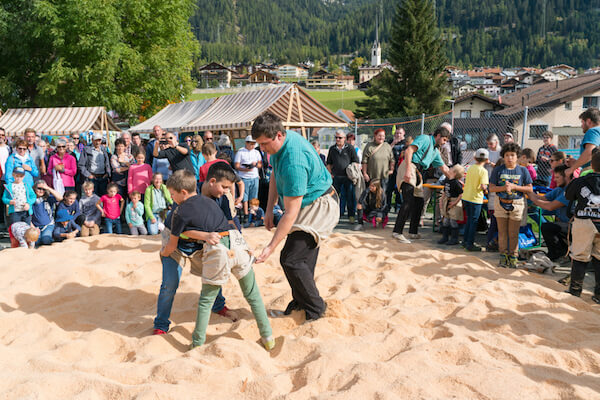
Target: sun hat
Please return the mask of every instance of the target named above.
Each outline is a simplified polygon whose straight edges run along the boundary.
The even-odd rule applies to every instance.
[[[73,216],[65,209],[60,209],[62,210],[58,210],[56,214],[56,222],[64,222],[69,221],[73,219]]]

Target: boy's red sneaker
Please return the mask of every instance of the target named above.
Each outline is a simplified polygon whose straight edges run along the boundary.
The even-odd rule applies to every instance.
[[[168,333],[160,329],[154,329],[153,331],[153,335],[161,335],[166,334]]]
[[[238,320],[238,316],[233,312],[230,310],[225,306],[224,307],[216,313],[221,316],[222,316],[231,320],[234,322],[235,322]]]

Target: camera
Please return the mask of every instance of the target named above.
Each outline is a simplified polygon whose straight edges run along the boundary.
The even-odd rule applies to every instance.
[[[165,139],[161,139],[159,142],[159,144],[164,145],[168,144],[168,140]]]

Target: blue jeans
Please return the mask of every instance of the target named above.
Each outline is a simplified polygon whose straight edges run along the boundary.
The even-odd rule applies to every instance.
[[[173,259],[169,257],[161,257],[162,265],[162,281],[157,302],[157,314],[154,320],[154,328],[168,332],[170,323],[169,319],[175,294],[178,288],[182,271],[182,267]],[[217,312],[225,307],[225,299],[222,294],[222,288],[216,298],[212,308],[212,312]]]
[[[8,221],[7,225],[9,226],[16,222],[24,222],[30,225],[32,217],[29,213],[29,211],[20,211],[18,212],[14,212],[8,215]]]
[[[122,232],[120,220],[119,218],[115,219],[113,219],[105,218],[104,224],[105,230],[104,234],[105,233],[113,234],[113,227],[114,225],[117,234],[121,234]]]
[[[259,178],[242,178],[242,179],[244,183],[244,192],[243,201],[245,202],[252,199],[257,198],[258,198],[258,194]]]
[[[340,199],[340,215],[344,214],[346,207],[348,208],[348,217],[354,217],[356,212],[356,206],[357,200],[356,198],[354,186],[349,178],[345,176],[334,176],[333,179],[333,185],[339,195]]]
[[[40,235],[36,243],[36,246],[47,245],[49,245],[53,243],[53,239],[52,235],[53,235],[54,224],[50,224],[43,227],[39,227],[40,229]]]
[[[147,220],[147,224],[148,232],[149,235],[154,235],[158,234],[158,226],[160,218],[158,213],[154,213],[154,218],[156,219],[156,223],[152,223],[152,220],[150,219]]]
[[[477,227],[477,223],[481,212],[482,204],[478,204],[463,200],[463,207],[466,212],[466,221],[464,235],[464,246],[469,247],[473,245],[476,231]]]

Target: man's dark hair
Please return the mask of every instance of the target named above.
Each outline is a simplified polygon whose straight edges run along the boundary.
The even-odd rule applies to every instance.
[[[584,120],[589,119],[595,124],[600,124],[600,110],[597,108],[591,107],[593,108],[589,108],[585,111],[579,115],[579,119],[586,121]]]
[[[520,147],[518,144],[514,143],[507,143],[502,146],[501,155],[501,157],[504,157],[505,154],[509,152],[513,152],[517,154],[518,156],[520,153]]]
[[[560,165],[556,167],[553,170],[555,174],[558,174],[564,177],[566,176],[565,173],[565,172],[569,167],[566,165]]]
[[[434,137],[439,135],[441,137],[445,137],[449,139],[451,138],[451,134],[449,130],[444,127],[440,126],[434,131],[433,135]]]
[[[566,154],[562,151],[555,151],[551,156],[554,160],[559,161],[563,160],[566,158]]]
[[[535,159],[535,154],[533,150],[529,148],[525,148],[523,149],[522,149],[520,154],[518,155],[522,156],[523,155],[527,157],[527,159],[533,162]]]
[[[206,182],[213,178],[218,182],[223,181],[221,180],[226,180],[233,183],[236,179],[236,175],[232,167],[225,162],[217,162],[211,165],[207,173]]]
[[[116,146],[121,144],[125,146],[125,143],[124,139],[120,138],[119,138],[115,140],[114,145],[116,149]]]
[[[263,136],[270,139],[274,139],[279,131],[285,136],[286,131],[285,131],[280,118],[272,112],[267,111],[264,112],[256,118],[252,126],[251,132],[253,139],[257,139]]]
[[[136,136],[140,136],[140,133],[138,132],[135,132],[131,133],[131,135],[132,137]]]
[[[600,172],[600,151],[598,152],[597,152],[592,155],[591,164],[592,168],[594,171],[595,172]]]
[[[73,195],[77,196],[77,192],[74,190],[66,190],[63,195],[63,198],[66,198],[72,195]]]

